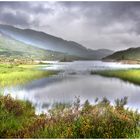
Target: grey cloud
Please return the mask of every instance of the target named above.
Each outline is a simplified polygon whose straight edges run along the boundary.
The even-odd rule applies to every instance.
[[[13,13],[7,12],[3,13],[0,15],[0,20],[4,23],[5,23],[13,25],[28,26],[30,25],[30,17],[24,13],[20,12]]]
[[[84,43],[85,46],[92,48],[100,48],[104,47],[114,49],[118,49],[117,46],[124,47],[124,48],[128,47],[132,47],[132,45],[139,45],[140,25],[140,2],[91,2],[93,1],[87,2],[85,1],[81,2],[77,1],[65,2],[60,1],[50,3],[46,1],[44,2],[39,1],[37,2],[21,2],[0,2],[0,23],[9,24],[17,26],[20,26],[24,28],[33,28],[39,30],[45,31],[54,35],[62,37],[65,39],[77,41],[80,43]],[[114,41],[117,44],[113,44]]]
[[[17,26],[18,25],[25,27],[30,27],[30,25],[34,25],[39,26],[40,21],[39,21],[35,18],[36,14],[38,14],[42,13],[48,15],[46,14],[53,13],[53,9],[44,7],[44,4],[42,3],[36,2],[39,3],[34,6],[31,2],[16,2],[12,1],[14,2],[0,2],[0,14],[1,12],[0,17],[1,23],[5,23]],[[34,19],[33,18],[31,22],[30,16],[31,14]],[[6,12],[3,12],[4,11]]]
[[[32,13],[42,13],[46,12],[46,14],[54,11],[53,10],[52,8],[48,8],[44,7],[44,2],[34,2],[36,3],[35,7],[32,3],[35,3],[33,2],[28,2],[30,1],[25,2],[21,2],[17,1],[19,2],[12,1],[10,2],[0,2],[0,8],[3,8],[1,9],[6,8],[16,10],[21,10]]]
[[[118,22],[126,21],[135,20],[133,21],[139,22],[140,16],[136,13],[140,13],[140,2],[61,2],[60,4],[63,6],[68,8],[69,9],[78,8],[79,14],[81,14],[91,22],[92,22],[92,20],[96,19],[96,24],[99,25],[107,25],[113,22],[120,21]]]

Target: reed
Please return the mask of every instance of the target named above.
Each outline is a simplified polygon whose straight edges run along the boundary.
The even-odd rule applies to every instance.
[[[63,106],[58,104],[51,109],[48,114],[44,114],[38,115],[35,114],[35,108],[28,102],[13,99],[9,96],[0,96],[0,138],[140,138],[140,115],[137,111],[133,111],[129,109],[125,109],[124,105],[125,106],[127,102],[127,98],[125,97],[122,99],[116,99],[115,106],[112,106],[107,98],[103,98],[102,100],[98,100],[93,106],[87,100],[82,106],[80,103],[80,99],[76,99],[76,101],[69,106]]]
[[[108,77],[114,77],[122,79],[122,80],[132,82],[132,83],[140,85],[140,69],[126,69],[122,70],[109,70],[95,71],[91,71],[91,74],[96,74]]]
[[[55,72],[49,71],[45,71],[37,69],[40,66],[33,65],[29,66],[31,65],[26,66],[28,65],[21,67],[23,66],[18,66],[7,64],[9,65],[3,64],[1,64],[0,67],[0,86],[2,87],[14,85],[21,84],[23,84],[32,80],[33,80],[46,77],[51,76],[49,75],[55,74]]]

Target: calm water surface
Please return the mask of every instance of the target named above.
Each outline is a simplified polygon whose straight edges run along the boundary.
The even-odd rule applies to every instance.
[[[125,82],[119,79],[115,78],[108,78],[96,75],[90,75],[90,71],[93,70],[114,69],[135,68],[140,68],[140,65],[126,65],[118,63],[105,62],[97,61],[77,61],[73,62],[60,62],[52,64],[43,68],[43,70],[60,70],[61,72],[57,75],[51,77],[33,81],[23,86],[18,86],[4,89],[4,93],[5,95],[11,93],[12,97],[25,100],[29,100],[36,108],[36,112],[39,113],[45,111],[49,108],[50,108],[52,104],[61,102],[64,103],[70,103],[74,101],[76,95],[76,97],[80,96],[81,102],[82,103],[86,100],[88,99],[92,104],[97,96],[100,100],[104,97],[106,97],[113,102],[115,98],[122,98],[125,96],[129,97],[128,98],[128,106],[133,109],[139,109],[140,111],[140,86],[135,85],[128,82]]]

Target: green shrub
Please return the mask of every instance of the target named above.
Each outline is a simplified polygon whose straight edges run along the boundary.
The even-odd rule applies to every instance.
[[[0,138],[140,138],[140,114],[136,111],[129,110],[124,108],[127,102],[127,96],[122,99],[116,99],[116,105],[112,106],[107,98],[104,97],[101,101],[96,101],[97,104],[91,105],[88,100],[81,106],[79,96],[76,100],[72,105],[62,104],[63,103],[55,104],[48,114],[35,115],[35,110],[31,103],[17,100],[15,100],[9,96],[0,96]]]

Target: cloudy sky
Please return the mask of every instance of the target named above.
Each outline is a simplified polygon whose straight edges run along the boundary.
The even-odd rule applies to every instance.
[[[140,2],[91,2],[93,1],[87,2],[75,2],[77,1],[69,2],[53,2],[55,1],[36,2],[30,1],[32,2],[0,2],[0,24],[7,24],[22,28],[29,28],[42,31],[60,37],[64,39],[71,40],[78,42],[89,48],[95,49],[104,48],[115,50],[125,49],[129,47],[136,47],[140,46]]]

